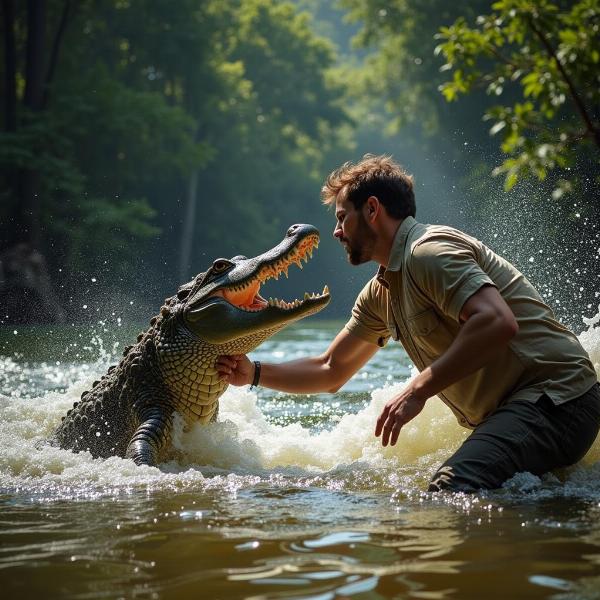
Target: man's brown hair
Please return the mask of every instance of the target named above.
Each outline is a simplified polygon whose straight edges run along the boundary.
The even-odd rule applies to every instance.
[[[360,209],[370,196],[375,196],[385,207],[389,216],[398,219],[403,219],[409,216],[415,216],[416,209],[413,185],[413,178],[398,164],[390,156],[366,154],[358,163],[347,162],[330,174],[321,190],[322,202],[328,205],[334,204],[340,194],[354,205],[355,209]]]

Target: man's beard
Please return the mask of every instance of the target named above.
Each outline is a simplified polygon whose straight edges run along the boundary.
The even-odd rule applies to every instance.
[[[354,241],[346,240],[346,250],[348,254],[348,260],[353,265],[359,265],[371,260],[376,238],[376,234],[369,228],[363,215],[360,213],[357,230],[354,237]]]

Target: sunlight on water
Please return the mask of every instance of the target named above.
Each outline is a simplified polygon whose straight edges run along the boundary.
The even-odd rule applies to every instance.
[[[383,448],[373,434],[375,420],[385,402],[404,385],[411,372],[398,345],[387,347],[337,395],[293,396],[230,387],[221,399],[218,423],[186,429],[176,417],[172,457],[159,467],[139,467],[124,458],[95,459],[45,444],[67,410],[118,357],[116,344],[108,352],[100,339],[94,357],[83,361],[61,355],[38,363],[13,354],[0,359],[0,549],[0,570],[6,578],[10,597],[21,597],[24,588],[34,597],[125,597],[186,599],[191,597],[284,598],[397,597],[468,598],[491,586],[511,592],[497,597],[547,598],[550,593],[564,592],[568,598],[595,598],[600,578],[596,557],[600,555],[600,444],[598,440],[579,466],[540,478],[527,473],[519,473],[500,490],[475,494],[432,494],[424,491],[434,470],[468,435],[441,401],[432,398],[419,416],[405,427],[395,448]],[[259,358],[280,360],[308,353],[327,343],[332,330],[306,328],[260,348]],[[580,337],[600,375],[600,311]],[[511,563],[511,570],[497,568]]]

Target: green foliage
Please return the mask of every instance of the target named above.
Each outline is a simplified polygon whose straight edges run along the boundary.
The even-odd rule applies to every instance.
[[[114,274],[127,274],[130,266],[122,260],[122,256],[130,256],[143,250],[146,240],[157,239],[161,229],[151,224],[157,212],[143,199],[129,199],[122,201],[118,198],[97,198],[86,198],[77,224],[72,224],[64,234],[69,236],[69,265],[80,265],[85,272],[92,273],[106,271],[105,265],[110,265],[110,272]],[[67,218],[62,223],[68,223]]]
[[[574,3],[558,3],[545,0],[502,0],[492,4],[493,13],[477,17],[475,26],[470,26],[465,19],[458,19],[450,26],[442,28],[437,36],[440,42],[435,51],[447,59],[442,70],[451,72],[452,78],[441,85],[440,89],[446,100],[451,101],[482,87],[492,98],[507,97],[508,103],[491,107],[485,113],[485,119],[492,122],[490,133],[501,137],[501,150],[509,156],[493,172],[505,175],[505,189],[509,190],[523,177],[532,176],[543,181],[551,172],[567,178],[557,181],[554,196],[559,197],[572,186],[569,182],[585,155],[591,153],[596,164],[600,158],[600,118],[597,111],[600,99],[600,3],[596,0],[584,0]]]
[[[248,253],[264,247],[264,238],[276,239],[290,223],[319,209],[317,194],[326,155],[342,143],[340,131],[350,123],[343,107],[344,86],[328,76],[336,57],[331,44],[313,33],[308,15],[299,12],[292,4],[275,0],[152,0],[90,0],[78,3],[69,14],[55,73],[48,89],[48,103],[39,113],[29,114],[24,108],[27,6],[20,6],[15,25],[18,57],[17,82],[19,108],[17,131],[0,133],[0,163],[5,190],[3,215],[17,211],[19,203],[15,174],[25,169],[39,177],[44,240],[55,266],[72,273],[94,271],[101,267],[132,276],[138,263],[177,264],[180,239],[185,226],[189,182],[194,172],[199,176],[192,262],[195,271],[205,266],[204,254],[225,253],[235,248]],[[64,4],[60,0],[48,0],[47,39],[48,57]],[[0,242],[8,239],[7,226],[0,226]],[[162,269],[154,269],[156,280],[166,278]]]
[[[87,188],[95,193],[101,191],[112,194],[134,194],[141,186],[151,185],[158,180],[186,175],[192,167],[206,163],[211,153],[210,145],[194,141],[195,120],[182,107],[170,105],[163,95],[148,91],[134,89],[110,76],[105,65],[96,64],[84,75],[73,81],[69,87],[64,89],[47,116],[47,120],[70,121],[71,142],[78,148],[77,159],[87,177]],[[94,140],[90,144],[90,134]]]
[[[349,10],[348,18],[363,25],[355,40],[355,46],[376,50],[366,58],[365,65],[358,77],[354,76],[354,84],[370,103],[380,101],[388,112],[388,132],[406,135],[408,127],[416,130],[415,137],[434,136],[446,127],[447,110],[437,91],[438,86],[445,80],[439,70],[440,62],[433,52],[437,44],[435,37],[440,27],[448,25],[463,15],[472,16],[489,4],[486,0],[457,0],[453,2],[441,0],[341,0],[341,5]],[[463,113],[454,112],[454,127],[462,127],[468,125],[472,112],[468,106]]]
[[[42,118],[35,114],[23,111],[22,120],[22,125],[17,132],[0,132],[0,165],[7,171],[11,169],[15,170],[28,168],[37,170],[41,175],[44,183],[43,192],[49,194],[51,190],[58,193],[77,194],[81,190],[84,178],[72,160],[73,148],[72,142],[65,134],[60,120]],[[16,202],[14,195],[9,195],[10,202]]]

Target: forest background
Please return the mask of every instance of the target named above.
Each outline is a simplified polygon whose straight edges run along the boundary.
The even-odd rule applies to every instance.
[[[390,153],[415,176],[419,220],[463,227],[516,264],[535,284],[563,321],[581,331],[583,315],[593,315],[600,300],[600,1],[464,0],[299,0],[292,2],[269,0],[2,0],[2,51],[0,93],[3,115],[0,137],[0,324],[146,320],[177,287],[221,256],[254,255],[276,244],[293,222],[313,222],[322,232],[322,245],[304,273],[290,273],[290,280],[269,283],[261,293],[290,299],[329,284],[334,299],[324,316],[343,319],[374,267],[353,268],[330,234],[335,219],[318,201],[322,181],[333,168],[368,153]]]

